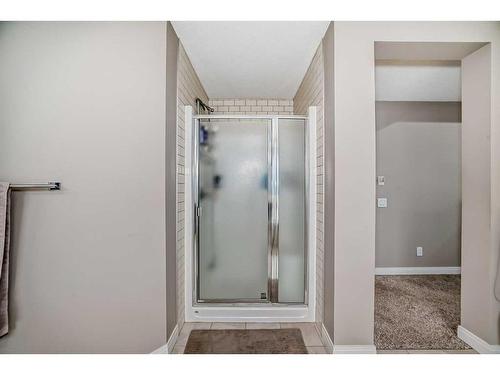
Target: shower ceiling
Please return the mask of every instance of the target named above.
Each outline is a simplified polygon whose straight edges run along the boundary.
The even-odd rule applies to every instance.
[[[293,98],[330,22],[324,21],[186,21],[175,21],[173,25],[209,97],[214,98]]]

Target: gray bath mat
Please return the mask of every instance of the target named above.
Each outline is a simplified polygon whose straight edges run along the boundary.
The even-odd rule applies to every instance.
[[[186,354],[308,354],[302,337],[300,329],[269,329],[241,330],[193,330],[190,334],[184,352]]]

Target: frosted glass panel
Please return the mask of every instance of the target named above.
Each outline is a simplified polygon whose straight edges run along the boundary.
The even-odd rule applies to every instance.
[[[199,297],[203,300],[253,299],[254,300],[267,299],[268,259],[268,188],[267,133],[269,120],[253,120],[249,121],[235,120],[213,120],[201,121],[199,137],[199,204],[201,208],[199,227]]]
[[[279,275],[278,298],[279,302],[304,302],[305,260],[305,139],[305,120],[280,119],[278,124],[279,128],[279,257]]]

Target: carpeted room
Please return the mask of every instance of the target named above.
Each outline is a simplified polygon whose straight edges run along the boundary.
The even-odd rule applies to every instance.
[[[376,276],[375,287],[375,344],[378,351],[418,351],[423,350],[443,352],[454,351],[461,351],[468,352],[472,349],[464,342],[457,337],[457,328],[460,323],[460,275],[393,275],[391,276]]]

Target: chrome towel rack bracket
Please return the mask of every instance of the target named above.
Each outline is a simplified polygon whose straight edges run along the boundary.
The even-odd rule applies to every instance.
[[[52,191],[61,190],[61,182],[50,182],[46,183],[30,183],[14,184],[10,184],[10,188],[13,190],[17,191],[22,190],[47,190]]]

